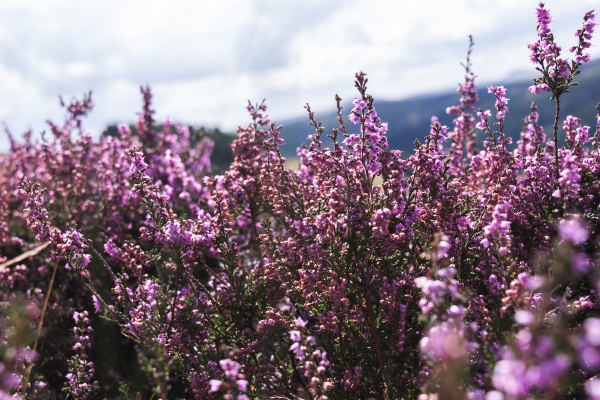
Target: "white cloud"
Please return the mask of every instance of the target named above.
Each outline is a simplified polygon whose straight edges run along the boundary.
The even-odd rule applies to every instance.
[[[170,116],[173,120],[221,127],[228,130],[247,121],[244,106],[247,100],[259,101],[266,97],[270,115],[277,120],[302,115],[304,103],[309,102],[317,112],[331,109],[336,92],[346,99],[354,97],[353,74],[361,69],[369,74],[370,93],[381,99],[395,99],[421,93],[454,88],[462,75],[460,64],[466,51],[468,34],[473,34],[476,44],[473,59],[475,70],[481,81],[502,83],[513,71],[534,71],[528,60],[527,42],[535,41],[535,9],[537,1],[509,0],[495,1],[483,0],[400,2],[365,0],[328,1],[316,0],[279,0],[165,1],[89,0],[28,1],[2,0],[0,8],[0,117],[16,134],[28,128],[41,131],[47,118],[59,119],[63,114],[57,105],[58,94],[66,98],[93,90],[96,107],[87,124],[97,132],[109,123],[134,120],[140,107],[139,83],[153,86],[158,119]],[[555,21],[552,25],[559,43],[566,49],[574,42],[573,32],[580,26],[583,13],[596,5],[597,0],[557,0],[547,2]],[[600,56],[597,46],[592,48],[592,56]],[[0,139],[0,152],[7,144]]]

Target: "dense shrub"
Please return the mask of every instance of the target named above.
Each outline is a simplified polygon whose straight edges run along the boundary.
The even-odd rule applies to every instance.
[[[474,76],[468,56],[464,83],[459,87],[460,103],[446,111],[456,116],[451,130],[432,118],[430,135],[408,157],[388,148],[385,123],[379,119],[363,72],[355,74],[358,93],[346,127],[340,98],[336,96],[339,126],[326,135],[307,104],[309,119],[315,129],[308,146],[298,149],[299,170],[286,170],[279,148],[281,128],[267,118],[265,104],[247,105],[252,124],[238,129],[232,166],[222,175],[209,175],[210,140],[191,141],[188,128],[167,122],[156,131],[149,89],[143,87],[144,105],[133,135],[126,125],[119,126],[119,134],[95,140],[82,129],[82,119],[92,108],[91,97],[65,105],[69,117],[63,125],[50,124],[52,136],[41,143],[11,141],[11,151],[1,162],[0,187],[1,305],[0,380],[1,396],[99,398],[217,398],[234,399],[319,398],[445,399],[600,398],[599,250],[600,228],[600,108],[595,135],[574,116],[564,118],[566,141],[558,144],[561,99],[586,61],[596,14],[587,12],[571,61],[563,58],[548,26],[551,18],[542,4],[537,11],[539,41],[531,45],[531,59],[543,76],[535,79],[531,92],[549,92],[556,101],[556,122],[550,139],[539,124],[535,104],[527,116],[515,150],[507,150],[511,140],[504,130],[508,99],[502,85],[487,88],[496,99],[495,120],[490,111],[478,110]],[[481,147],[476,141],[476,128],[488,135]]]

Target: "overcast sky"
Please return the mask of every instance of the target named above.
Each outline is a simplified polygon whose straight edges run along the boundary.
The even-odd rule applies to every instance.
[[[36,133],[46,128],[44,122],[48,117],[59,122],[63,115],[57,100],[59,95],[68,98],[92,91],[96,108],[86,123],[89,130],[98,133],[109,123],[134,121],[141,104],[139,84],[150,84],[154,93],[157,118],[230,130],[248,121],[244,106],[249,98],[254,102],[266,98],[271,118],[278,121],[303,115],[306,101],[318,112],[332,110],[336,92],[346,100],[354,98],[353,75],[360,69],[369,75],[369,92],[377,99],[399,99],[416,95],[455,88],[462,76],[461,66],[468,44],[467,35],[472,34],[476,43],[473,56],[474,69],[481,83],[503,84],[512,74],[534,77],[535,72],[528,59],[527,43],[535,41],[535,1],[515,0],[437,0],[413,1],[387,0],[239,0],[184,1],[72,0],[1,0],[0,5],[0,118],[16,135],[31,127]],[[580,27],[584,13],[598,5],[598,0],[551,0],[546,2],[554,21],[551,26],[559,43],[566,49],[577,42],[573,32]],[[6,151],[7,141],[3,136],[0,140],[0,151]],[[597,44],[591,50],[592,56],[600,56]]]

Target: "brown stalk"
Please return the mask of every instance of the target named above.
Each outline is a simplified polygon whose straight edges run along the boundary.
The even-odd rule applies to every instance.
[[[52,290],[58,266],[56,261],[45,298],[37,328],[36,336],[34,342],[32,349],[34,353],[37,351],[37,348],[45,314],[49,300],[50,295]],[[22,389],[22,397],[25,398],[27,389],[28,383],[33,365],[33,358],[32,358],[27,368],[25,373],[24,378]],[[47,244],[42,245],[44,248],[50,243],[45,243]]]

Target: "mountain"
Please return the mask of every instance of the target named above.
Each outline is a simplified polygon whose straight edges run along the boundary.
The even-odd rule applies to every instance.
[[[449,106],[459,104],[459,94],[454,91],[420,96],[397,101],[380,101],[375,98],[374,105],[381,120],[389,123],[388,138],[390,148],[406,151],[413,151],[415,138],[421,141],[429,132],[431,116],[437,116],[440,122],[452,129],[453,116],[446,115],[445,109]],[[584,124],[592,127],[592,132],[595,131],[596,106],[600,101],[600,61],[596,60],[582,66],[575,80],[580,84],[570,90],[572,91],[561,96],[561,105],[559,135],[563,135],[562,122],[567,115],[573,115],[580,118]],[[523,120],[530,112],[531,103],[535,101],[540,115],[540,124],[544,126],[546,133],[551,135],[555,114],[555,103],[549,100],[549,93],[542,93],[536,96],[530,93],[527,89],[532,84],[530,80],[519,80],[513,79],[506,84],[509,110],[506,118],[505,133],[516,141],[519,137],[523,124]],[[281,136],[286,143],[282,148],[282,153],[287,157],[296,155],[296,148],[308,142],[307,136],[314,133],[315,129],[308,125],[308,117],[277,122],[284,125]],[[323,114],[313,109],[321,117],[316,120],[326,128],[322,137],[324,147],[328,147],[329,139],[325,136],[340,125],[335,120],[335,110]],[[493,112],[489,123],[495,122],[494,95],[487,93],[486,85],[479,85],[479,103],[476,107]],[[344,122],[350,133],[356,133],[359,129],[347,120],[351,109],[351,103],[347,102],[343,108]],[[531,76],[535,77],[537,72],[533,70]],[[493,85],[502,85],[500,81]]]

